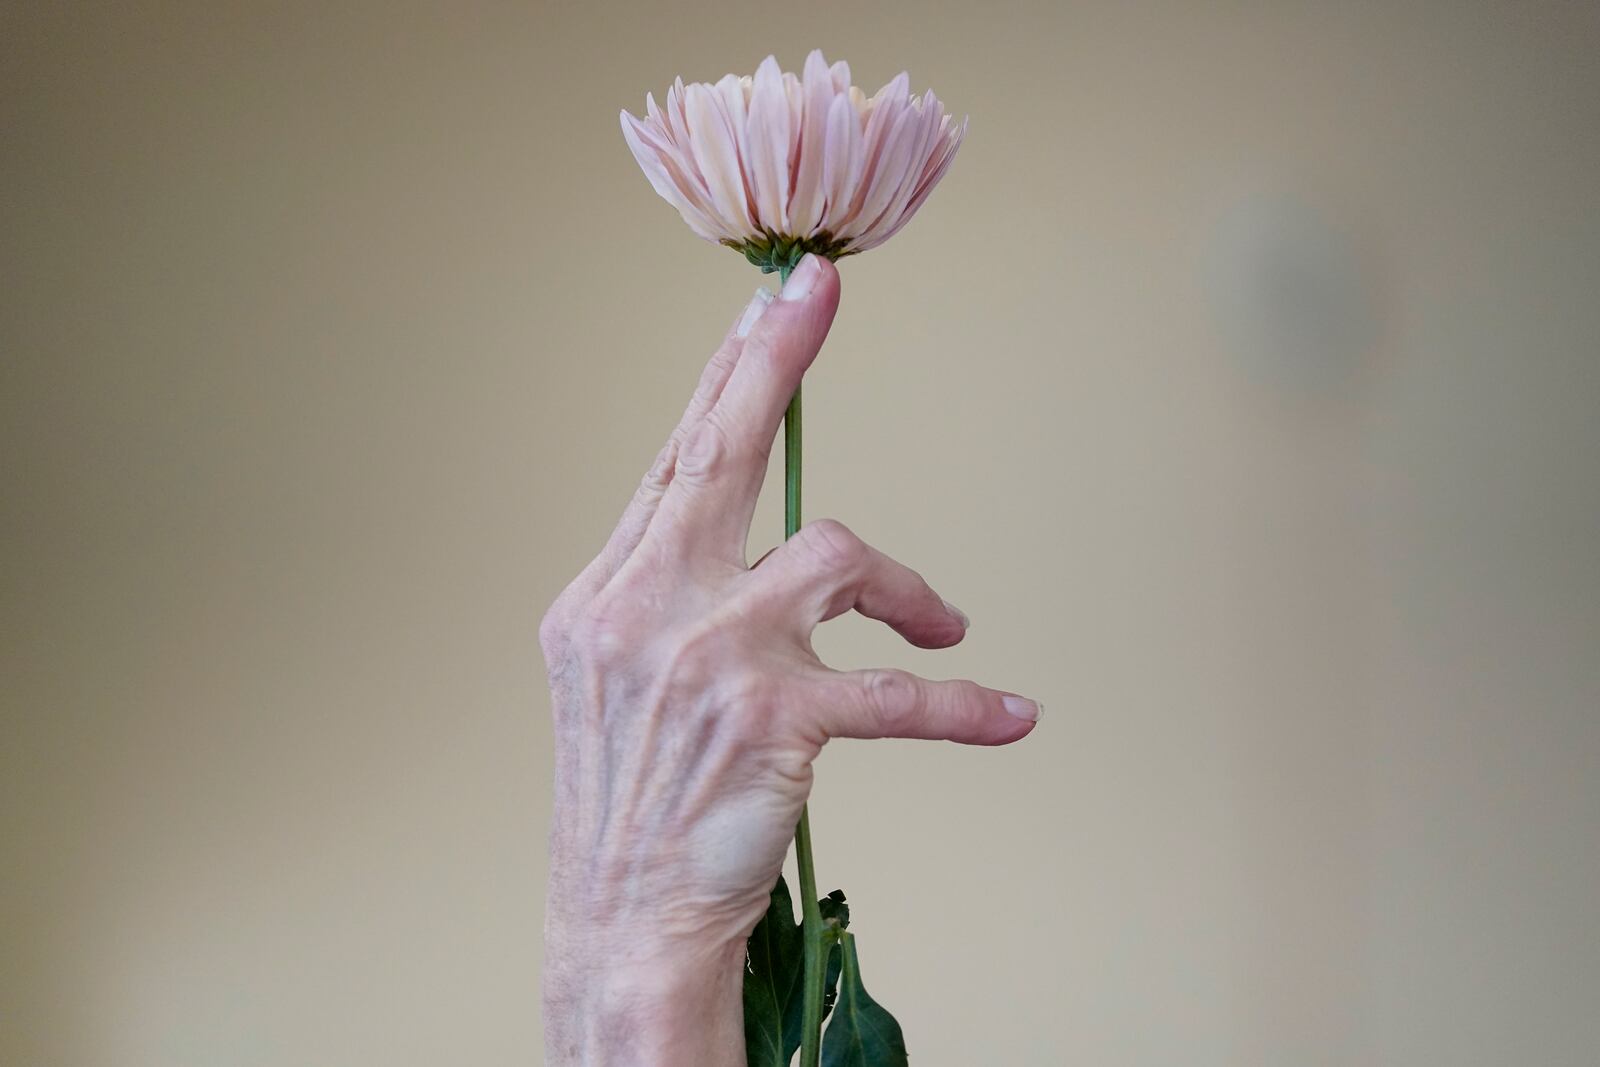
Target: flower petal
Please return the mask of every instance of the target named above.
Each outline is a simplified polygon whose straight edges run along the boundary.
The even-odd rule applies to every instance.
[[[808,56],[804,70],[803,87],[803,109],[794,187],[789,202],[790,232],[796,236],[811,236],[821,221],[826,200],[823,176],[829,111],[834,95],[831,74],[819,49]]]
[[[938,161],[931,172],[921,182],[917,190],[897,221],[858,247],[863,251],[886,241],[901,229],[915,214],[942,179],[962,142],[967,128],[968,120],[964,120],[961,126],[951,132],[941,151],[936,157]]]
[[[747,204],[754,202],[748,171],[749,149],[747,139],[747,98],[739,77],[729,73],[714,86],[720,95],[722,105],[728,117],[733,134],[738,157],[743,194]]]
[[[658,142],[653,139],[653,131],[639,130],[646,146],[654,149],[669,178],[687,201],[709,221],[715,224],[718,216],[714,201],[696,167],[690,153],[681,146],[673,145],[669,142]]]
[[[714,241],[723,236],[720,228],[705,212],[686,182],[675,178],[669,163],[669,154],[658,146],[649,143],[647,131],[642,130],[640,121],[624,110],[621,114],[623,134],[627,144],[655,191],[677,209],[687,225],[700,237]]]
[[[911,124],[910,143],[905,165],[898,179],[897,187],[882,211],[859,235],[859,241],[870,241],[876,232],[893,227],[920,184],[943,114],[942,108],[931,90],[909,108],[907,121]],[[893,174],[886,174],[884,178],[894,180]]]
[[[687,86],[685,108],[689,147],[709,191],[719,221],[731,234],[754,233],[755,227],[749,213],[736,141],[718,93],[709,85],[695,83]]]
[[[872,112],[865,137],[867,154],[866,171],[857,190],[851,216],[841,235],[851,237],[862,234],[877,220],[904,180],[916,131],[916,121],[920,116],[910,105],[909,100],[886,86]],[[907,78],[903,73],[895,81],[902,89]]]
[[[823,181],[827,198],[821,226],[837,235],[845,221],[847,212],[852,202],[863,164],[862,127],[859,115],[846,94],[834,96],[828,115]]]
[[[781,234],[788,230],[787,209],[790,185],[789,177],[790,111],[781,73],[774,56],[768,56],[759,67],[753,81],[749,110],[747,135],[748,165],[759,227]]]
[[[862,147],[863,151],[862,169],[854,189],[852,201],[840,221],[846,225],[853,223],[860,210],[873,182],[878,160],[899,109],[903,107],[908,98],[905,91],[909,80],[904,72],[883,87],[872,98],[863,100],[859,89],[852,87],[852,98],[865,118]]]
[[[667,91],[664,119],[677,144],[687,144],[687,126],[685,112],[685,89],[682,81],[679,77]]]
[[[830,70],[835,93],[848,93],[851,87],[850,69],[847,62],[841,60],[833,64]]]
[[[802,125],[804,93],[800,79],[790,72],[783,72],[784,90],[790,113],[790,140],[787,160],[790,170],[792,188],[798,156],[798,148]]]

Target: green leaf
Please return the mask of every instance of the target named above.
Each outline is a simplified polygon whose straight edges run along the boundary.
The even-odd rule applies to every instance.
[[[848,926],[850,916],[844,893],[840,890],[834,890],[819,902],[819,910],[824,923],[825,941],[829,945],[826,969],[822,1018],[826,1020],[836,1000],[837,987],[842,967],[842,955],[839,943],[839,933]]]
[[[747,966],[743,986],[744,1024],[748,1067],[787,1067],[800,1042],[789,1043],[787,1017],[800,1011],[804,964],[802,927],[795,922],[791,897],[785,880],[780,876],[771,893],[768,910],[756,926],[747,942]]]
[[[862,983],[854,935],[841,929],[839,935],[843,957],[843,966],[837,1000],[831,1021],[824,1033],[821,1052],[821,1067],[907,1067],[908,1055],[900,1026],[888,1011],[871,999]]]
[[[802,1042],[804,999],[804,927],[795,919],[790,891],[781,875],[771,893],[768,910],[747,941],[747,965],[743,988],[744,1022],[748,1067],[787,1067]],[[836,890],[818,902],[823,921],[823,943],[828,954],[823,1007],[824,1020],[834,1003],[843,962],[837,939],[850,920],[844,892]]]
[[[819,902],[819,910],[823,920],[822,941],[826,962],[821,1020],[825,1021],[834,1003],[841,966],[838,937],[848,919],[848,907],[844,905],[843,891],[835,890]],[[803,954],[804,938],[802,932],[801,943],[800,976],[795,985],[793,997],[783,1019],[784,1047],[790,1055],[802,1046],[804,1038],[804,965]]]
[[[835,919],[840,929],[848,927],[850,914],[845,894],[842,890],[834,890],[819,901],[819,908],[824,924]]]

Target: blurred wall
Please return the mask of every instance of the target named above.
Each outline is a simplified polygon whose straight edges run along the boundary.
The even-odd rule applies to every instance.
[[[760,278],[733,254],[695,241],[630,161],[616,119],[677,75],[704,80],[821,46],[871,90],[904,67],[973,121],[957,166],[915,222],[885,248],[845,264],[843,310],[807,388],[808,503],[920,569],[976,620],[960,650],[921,654],[857,619],[830,625],[818,647],[839,666],[892,663],[1037,693],[1049,706],[1042,730],[1013,750],[844,742],[823,754],[814,814],[822,881],[851,893],[871,989],[900,1015],[919,1064],[1593,1064],[1600,1037],[1600,25],[1594,4],[904,4],[6,4],[0,16],[0,1063],[23,1065],[527,1064],[541,1059],[537,1002],[550,740],[534,626],[543,607],[599,545],[714,344]],[[778,502],[767,500],[751,549],[779,538]]]

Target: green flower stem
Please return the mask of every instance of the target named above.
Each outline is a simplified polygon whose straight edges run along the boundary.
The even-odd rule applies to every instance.
[[[811,841],[808,807],[803,805],[795,835],[795,843],[800,886],[804,948],[804,977],[801,1054],[798,1067],[819,1067],[826,957]],[[786,411],[784,423],[785,459],[785,538],[793,537],[801,525],[802,389],[798,385]],[[787,282],[791,268],[786,265],[780,268],[780,282]]]

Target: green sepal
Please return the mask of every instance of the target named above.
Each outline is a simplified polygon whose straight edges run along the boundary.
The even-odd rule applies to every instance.
[[[752,264],[760,268],[764,274],[790,270],[809,252],[831,260],[836,260],[855,253],[849,247],[850,239],[836,240],[829,231],[821,231],[805,238],[777,234],[769,230],[760,235],[739,240],[724,237],[720,243],[741,253]]]
[[[862,982],[854,935],[840,928],[837,935],[840,943],[835,950],[842,951],[842,970],[832,1020],[824,1032],[821,1050],[821,1067],[907,1067],[908,1053],[900,1026],[891,1014],[868,995]]]

